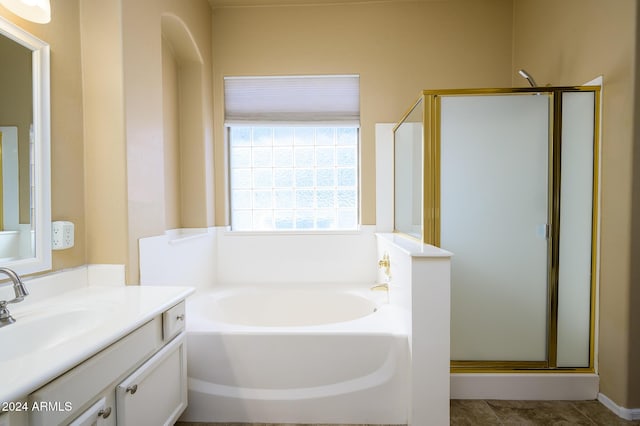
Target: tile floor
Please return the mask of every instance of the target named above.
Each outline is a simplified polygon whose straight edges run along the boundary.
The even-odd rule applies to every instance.
[[[178,422],[173,426],[407,426],[405,425],[374,425],[358,424],[354,425],[350,424],[349,425],[341,424],[327,424],[323,423],[311,424],[285,423],[287,424],[277,423],[204,423],[182,422]]]
[[[451,400],[451,426],[486,426],[501,425],[524,426],[554,426],[558,425],[619,426],[627,425],[640,426],[640,421],[627,421],[618,417],[597,401],[512,401],[490,400]],[[282,425],[278,424],[251,423],[189,423],[179,422],[174,426],[304,426],[293,424]],[[367,425],[332,425],[319,424],[311,426],[369,426]]]
[[[462,426],[523,425],[584,425],[595,426],[640,425],[640,421],[628,421],[621,419],[597,401],[510,401],[488,400],[451,400],[451,425]]]

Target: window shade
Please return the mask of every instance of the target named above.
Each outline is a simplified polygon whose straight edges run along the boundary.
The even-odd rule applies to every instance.
[[[290,124],[303,123],[345,125],[359,125],[359,75],[330,75],[328,76],[288,76],[266,77],[224,77],[225,101],[225,124],[255,124],[266,123],[270,124],[281,123]]]

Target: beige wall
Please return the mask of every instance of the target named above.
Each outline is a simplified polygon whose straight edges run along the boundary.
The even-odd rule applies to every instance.
[[[375,224],[375,181],[374,124],[380,122],[396,122],[418,96],[421,89],[461,87],[501,87],[511,85],[511,47],[512,13],[511,0],[459,0],[434,2],[366,2],[362,4],[315,6],[225,8],[214,9],[214,117],[216,149],[216,224],[227,225],[225,198],[226,186],[223,124],[223,75],[248,75],[349,73],[360,74],[361,98],[361,223]]]
[[[84,96],[86,203],[87,241],[87,263],[126,264],[127,256],[126,165],[125,161],[122,60],[122,36],[118,33],[122,21],[118,2],[106,2],[99,0],[81,0],[83,83]]]
[[[185,178],[185,172],[192,181],[188,188],[198,186],[199,190],[188,199],[181,199],[190,211],[200,212],[199,221],[192,221],[181,226],[204,227],[213,225],[213,212],[207,213],[206,199],[213,200],[213,181],[206,178],[212,174],[213,160],[203,153],[212,151],[211,129],[211,75],[211,11],[207,1],[155,0],[138,0],[122,2],[124,61],[124,84],[126,127],[125,131],[128,180],[128,240],[129,252],[127,278],[129,283],[138,283],[138,238],[157,235],[172,227],[166,223],[165,207],[163,118],[162,45],[162,15],[169,15],[174,18],[171,23],[181,22],[189,33],[186,37],[199,53],[201,62],[198,68],[202,72],[201,97],[198,101],[201,120],[194,123],[187,119],[180,120],[182,133],[185,128],[193,131],[189,140],[201,153],[190,165],[189,170],[181,169],[181,179]],[[186,103],[185,98],[180,98],[181,108]],[[181,137],[181,143],[186,142],[186,138]],[[190,46],[182,45],[185,49]]]
[[[69,220],[75,223],[75,246],[71,249],[53,252],[53,270],[93,263],[127,264],[127,282],[138,282],[137,238],[159,234],[174,226],[174,222],[164,223],[164,199],[162,146],[161,13],[174,14],[184,21],[202,54],[202,111],[200,139],[202,165],[193,172],[200,183],[200,192],[185,202],[197,206],[192,211],[206,210],[188,226],[213,226],[213,157],[211,111],[211,27],[210,9],[206,0],[185,2],[179,0],[115,2],[92,0],[68,0],[52,4],[52,21],[44,26],[25,21],[0,7],[0,15],[49,43],[51,47],[52,220]]]
[[[201,97],[198,101],[203,112],[199,122],[200,166],[193,168],[191,179],[199,182],[199,192],[185,201],[190,211],[202,211],[188,226],[213,226],[213,155],[211,113],[211,12],[207,1],[154,0],[129,1],[70,0],[52,3],[52,21],[43,25],[26,22],[0,7],[0,14],[51,45],[52,220],[69,220],[75,223],[75,246],[71,249],[53,252],[53,269],[57,270],[89,263],[127,264],[127,282],[138,282],[137,238],[159,234],[175,226],[175,221],[165,222],[162,104],[161,14],[173,14],[184,22],[202,55]]]
[[[203,152],[212,152],[211,129],[211,56],[210,9],[206,0],[184,2],[179,0],[146,0],[107,2],[96,0],[81,0],[83,7],[83,51],[86,55],[85,79],[87,134],[87,179],[92,181],[87,190],[88,221],[90,221],[88,263],[121,263],[127,266],[127,283],[138,283],[138,238],[160,234],[176,225],[176,215],[172,212],[167,219],[166,203],[163,92],[163,69],[162,28],[163,16],[172,16],[188,30],[187,38],[201,54],[202,92],[200,102],[203,119],[198,122],[199,133],[190,140]],[[189,226],[209,226],[213,224],[212,206],[207,218],[206,200],[213,200],[213,179],[206,180],[212,175],[213,157],[199,156],[200,163],[194,162],[189,171],[190,176],[201,184],[199,193],[185,201],[191,210],[206,211],[199,216],[200,222]],[[169,198],[175,197],[175,189],[169,184]]]
[[[640,407],[640,389],[634,384],[640,381],[638,362],[640,351],[640,329],[631,329],[631,314],[640,303],[637,276],[634,283],[631,279],[631,266],[638,263],[638,251],[632,259],[631,243],[640,237],[638,226],[638,204],[632,211],[631,197],[633,170],[640,165],[636,158],[634,165],[634,71],[636,56],[636,0],[623,0],[612,2],[608,0],[514,0],[514,69],[525,68],[533,75],[538,84],[565,85],[582,84],[600,75],[604,77],[603,98],[601,193],[602,198],[601,219],[601,234],[599,371],[601,378],[601,391],[621,406],[632,408]],[[524,80],[515,79],[514,84],[523,84]],[[632,229],[632,217],[636,225]]]
[[[180,207],[181,203],[180,184],[179,107],[178,66],[172,48],[169,43],[163,39],[162,46],[163,112],[164,168],[165,200],[165,224],[168,229],[181,228]]]
[[[52,220],[68,220],[75,223],[75,246],[70,249],[53,252],[53,269],[57,270],[86,264],[85,248],[86,234],[85,223],[84,192],[83,104],[80,47],[79,9],[77,0],[68,0],[54,3],[51,23],[45,25],[35,24],[21,19],[0,6],[0,16],[12,22],[50,44],[51,54],[51,135],[52,189]]]
[[[128,1],[121,0],[122,14],[123,59],[126,163],[128,199],[127,214],[129,223],[127,236],[129,252],[127,262],[127,281],[131,283],[137,282],[138,269],[137,240],[142,237],[161,234],[165,229],[164,179],[162,108],[162,79],[161,18],[162,8],[159,1],[151,0]]]

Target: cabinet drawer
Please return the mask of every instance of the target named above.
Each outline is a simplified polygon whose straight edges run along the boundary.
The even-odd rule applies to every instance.
[[[71,426],[111,426],[115,425],[115,393],[112,391],[103,396],[96,402],[87,409],[77,418],[68,425]]]
[[[30,425],[35,426],[60,425],[67,419],[77,416],[95,397],[154,353],[161,345],[161,332],[160,317],[158,316],[104,350],[33,393],[29,397],[29,407],[34,403],[55,404],[63,408],[72,407],[68,412],[64,409],[49,411],[31,411],[30,416]]]
[[[187,405],[187,385],[185,332],[178,336],[116,387],[117,422],[118,426],[159,425],[173,425]]]
[[[185,302],[183,301],[164,312],[162,317],[163,319],[163,340],[167,342],[180,332],[184,330],[185,326]]]

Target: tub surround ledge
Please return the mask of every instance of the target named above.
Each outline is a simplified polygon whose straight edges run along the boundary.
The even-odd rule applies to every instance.
[[[376,233],[377,238],[393,246],[405,254],[411,257],[422,258],[449,258],[453,256],[453,253],[428,244],[424,244],[417,240],[397,233]]]
[[[390,278],[380,271],[378,280],[389,280],[389,301],[404,310],[411,357],[411,378],[409,420],[409,425],[449,425],[450,367],[450,266],[452,253],[420,242],[400,234],[377,233],[378,258],[388,255],[390,263]]]

